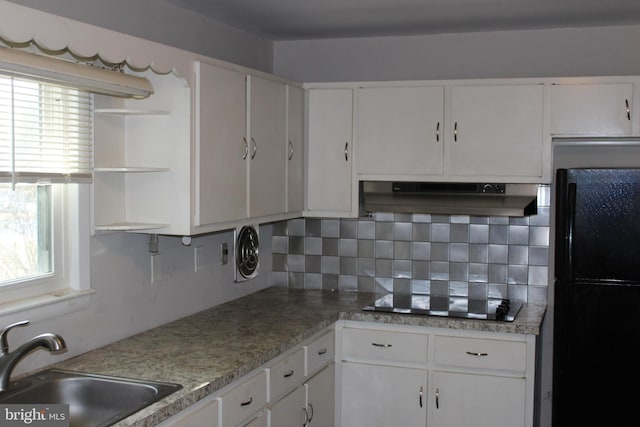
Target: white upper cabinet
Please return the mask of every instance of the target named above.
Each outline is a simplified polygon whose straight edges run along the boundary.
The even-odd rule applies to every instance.
[[[561,83],[551,85],[551,134],[555,136],[626,136],[632,134],[634,117],[633,110],[633,83]]]
[[[247,139],[250,144],[248,160],[250,177],[249,194],[249,217],[259,217],[286,212],[286,181],[287,177],[286,162],[286,86],[281,83],[254,76],[248,76],[248,103],[250,110],[250,116]]]
[[[448,148],[445,152],[446,160],[446,175],[471,179],[483,178],[490,179],[496,178],[516,182],[530,178],[539,179],[543,177],[543,98],[544,88],[542,84],[521,85],[454,86],[451,90],[451,94]]]
[[[196,63],[196,181],[195,225],[203,227],[219,224],[284,215],[287,210],[286,202],[287,188],[287,101],[286,85],[277,81],[203,63]]]
[[[298,87],[287,85],[287,172],[288,176],[287,181],[287,206],[289,212],[301,212],[304,208],[304,90]]]
[[[198,62],[195,64],[196,82],[196,178],[195,222],[197,226],[241,219],[247,217],[247,200],[246,195],[247,181],[246,164],[249,157],[249,144],[246,138],[246,114],[245,75],[235,71]]]
[[[444,126],[444,87],[411,86],[409,87],[367,87],[358,89],[357,129],[358,141],[358,175],[362,177],[368,175],[391,175],[404,174],[427,175],[439,175],[443,174]]]
[[[551,173],[544,162],[550,158],[548,141],[544,137],[544,84],[511,84],[485,83],[471,84],[443,82],[434,86],[420,85],[370,86],[358,88],[357,113],[358,178],[362,180],[404,180],[469,181],[478,180],[510,182],[541,182]]]
[[[353,144],[353,90],[340,88],[308,89],[308,118],[307,175],[306,190],[307,204],[306,209],[313,215],[338,216],[352,216],[352,180]]]

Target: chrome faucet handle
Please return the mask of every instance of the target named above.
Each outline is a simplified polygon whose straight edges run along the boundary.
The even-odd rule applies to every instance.
[[[23,320],[25,321],[20,321],[10,324],[3,328],[0,332],[0,355],[8,353],[9,349],[7,337],[9,331],[15,327],[20,327],[28,325],[31,322],[28,320]]]

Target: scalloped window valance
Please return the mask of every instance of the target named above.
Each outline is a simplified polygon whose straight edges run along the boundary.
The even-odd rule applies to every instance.
[[[68,54],[74,58],[84,62],[98,60],[105,64],[122,64],[135,71],[142,71],[150,69],[159,74],[175,72],[183,76],[190,75],[190,67],[193,55],[164,45],[128,35],[12,3],[4,0],[0,0],[0,45],[23,48],[30,47],[44,54]]]
[[[144,98],[153,93],[153,86],[146,78],[127,74],[116,70],[99,69],[92,65],[73,62],[35,54],[11,48],[0,48],[0,72],[18,77],[24,77],[50,83],[67,86],[86,91],[114,96]]]

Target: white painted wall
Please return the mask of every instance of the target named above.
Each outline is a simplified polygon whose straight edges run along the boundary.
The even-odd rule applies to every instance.
[[[57,15],[153,41],[263,71],[272,73],[273,63],[273,47],[272,42],[252,34],[228,26],[198,14],[172,5],[162,0],[47,0],[10,0],[11,2]]]
[[[271,247],[272,225],[260,226],[260,268],[258,276],[250,281],[239,283],[234,283],[233,248],[233,231],[226,231],[193,238],[190,246],[183,246],[179,237],[159,236],[162,277],[156,284],[150,284],[151,264],[147,235],[119,233],[105,234],[91,238],[91,288],[96,291],[88,307],[76,312],[50,318],[37,313],[23,313],[0,317],[0,326],[14,321],[28,319],[33,320],[30,325],[12,330],[9,335],[10,348],[15,348],[32,337],[44,332],[58,332],[66,341],[69,351],[56,357],[44,351],[33,352],[16,367],[16,374],[27,372],[105,345],[132,335],[267,287],[271,282]],[[205,261],[202,270],[194,272],[194,250],[195,246],[202,246]],[[227,242],[229,250],[229,263],[223,266],[220,262],[220,245]]]
[[[640,74],[640,55],[635,54],[640,36],[640,24],[632,26],[576,28],[545,30],[510,31],[418,36],[339,39],[274,42],[274,73],[280,76],[306,82],[448,79],[468,78],[539,77]]]

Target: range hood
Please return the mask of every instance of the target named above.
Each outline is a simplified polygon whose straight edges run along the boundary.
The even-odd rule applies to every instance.
[[[512,216],[519,217],[535,214],[537,210],[537,184],[461,183],[392,182],[384,181],[362,181],[360,186],[362,207],[367,212],[389,212],[491,216]]]

